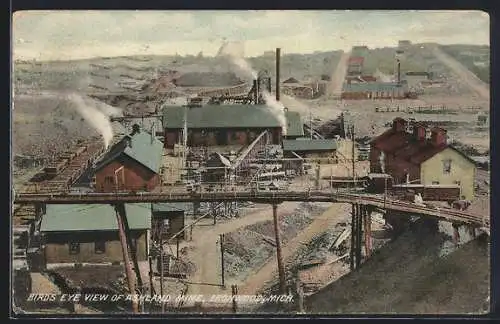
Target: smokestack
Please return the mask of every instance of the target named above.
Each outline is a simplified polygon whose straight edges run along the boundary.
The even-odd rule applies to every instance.
[[[281,50],[280,48],[276,48],[276,100],[279,101],[280,101],[280,56]]]
[[[397,61],[397,83],[400,84],[401,80],[400,62],[399,58]]]
[[[254,104],[258,104],[258,90],[257,83],[258,83],[257,79],[254,79],[253,82],[253,90],[254,100]]]

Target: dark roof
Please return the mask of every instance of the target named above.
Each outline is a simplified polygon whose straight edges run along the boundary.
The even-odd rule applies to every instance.
[[[277,117],[272,113],[272,109],[264,105],[207,105],[197,108],[189,108],[187,111],[187,128],[228,128],[232,127],[253,128],[281,127],[280,123]],[[184,111],[187,107],[179,106],[164,106],[163,111],[163,125],[165,128],[180,129],[184,128]]]
[[[186,87],[217,87],[232,86],[237,85],[243,83],[243,81],[237,77],[234,73],[230,72],[190,72],[183,74],[174,80],[174,84],[177,86]]]
[[[337,143],[335,140],[327,139],[297,139],[295,140],[283,140],[283,151],[294,151],[298,152],[309,151],[329,151],[337,149]]]
[[[300,82],[296,79],[292,77],[291,77],[286,80],[282,82],[284,83],[298,83]]]
[[[126,135],[123,139],[113,146],[97,164],[95,170],[98,170],[123,155],[127,156],[149,169],[155,173],[159,173],[163,152],[163,143],[149,133],[141,131],[133,135]]]
[[[118,230],[115,209],[110,205],[105,204],[101,205],[47,205],[46,212],[42,217],[40,231],[45,232],[78,231],[101,231]],[[151,208],[149,204],[139,203],[137,204],[126,204],[125,208],[130,229],[151,229]]]

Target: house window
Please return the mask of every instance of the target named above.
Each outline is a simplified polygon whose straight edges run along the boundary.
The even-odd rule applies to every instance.
[[[94,250],[95,254],[101,254],[105,253],[106,246],[105,241],[96,241],[94,244]]]
[[[105,183],[108,184],[113,184],[114,182],[114,180],[112,176],[106,176],[104,179]]]
[[[75,255],[80,253],[80,243],[75,242],[71,242],[70,244],[69,242],[69,254],[71,255]]]
[[[455,181],[455,184],[459,186],[461,185],[461,181],[457,181],[459,180]]]
[[[449,159],[443,161],[443,173],[446,174],[450,174],[451,172],[451,160]]]

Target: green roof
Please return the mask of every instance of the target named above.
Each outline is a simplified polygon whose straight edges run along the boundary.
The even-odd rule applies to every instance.
[[[301,118],[300,113],[292,111],[286,111],[285,116],[287,120],[287,130],[286,135],[289,136],[304,136],[304,132],[303,125]]]
[[[280,123],[276,116],[273,115],[271,109],[264,105],[206,105],[201,107],[187,108],[187,128],[227,128],[231,127],[246,128],[260,128],[281,127]],[[184,106],[164,106],[163,111],[163,128],[182,129],[184,126]]]
[[[153,203],[152,206],[152,211],[155,212],[164,212],[181,211],[185,211],[190,209],[188,205],[188,203],[184,203],[181,202],[177,203]]]
[[[46,214],[42,216],[41,229],[42,232],[83,231],[101,231],[118,230],[116,215],[114,208],[110,205],[47,205],[46,210]],[[139,203],[137,204],[126,204],[125,206],[129,228],[132,229],[151,229],[151,205],[146,203]]]
[[[294,140],[283,140],[283,151],[299,151],[297,152],[306,151],[324,151],[333,150],[337,149],[337,144],[335,140],[329,139],[298,139]]]
[[[131,158],[141,164],[155,173],[159,173],[160,167],[162,162],[163,150],[163,143],[153,136],[145,131],[142,131],[133,135],[127,135],[119,142],[112,147],[96,166],[96,171],[109,163],[119,156],[123,154]]]

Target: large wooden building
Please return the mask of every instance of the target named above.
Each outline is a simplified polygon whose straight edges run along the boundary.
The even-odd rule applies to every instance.
[[[276,113],[276,109],[263,105],[207,105],[198,107],[176,106],[164,106],[163,111],[164,143],[165,148],[173,149],[175,144],[181,144],[185,120],[187,129],[187,145],[192,147],[207,146],[246,145],[250,143],[259,136],[262,132],[267,131],[271,134],[271,144],[280,144],[284,135],[291,138],[303,136],[303,127],[299,113],[284,110],[284,120],[280,120],[279,113]],[[283,123],[286,123],[286,135],[283,130]]]
[[[405,82],[401,83],[393,83],[371,82],[365,83],[344,83],[342,91],[341,98],[346,100],[375,99],[403,99],[409,97],[409,90],[407,85]]]
[[[156,137],[149,133],[134,126],[134,132],[126,136],[119,142],[112,147],[96,165],[95,170],[95,191],[100,192],[127,191],[146,191],[154,189],[160,182],[160,169],[163,152],[163,144]]]
[[[422,124],[415,122],[409,123],[401,118],[395,118],[391,128],[373,139],[370,143],[370,173],[387,173],[391,175],[396,185],[408,182],[429,185],[455,185],[460,187],[461,196],[471,200],[474,195],[475,162],[447,142],[446,130],[435,127],[429,130]]]
[[[42,218],[40,229],[42,237],[42,250],[46,264],[83,263],[110,263],[123,261],[123,255],[118,233],[116,214],[114,208],[110,205],[47,205],[46,211]],[[136,250],[137,261],[146,261],[149,251],[149,238],[151,226],[151,208],[149,204],[127,204],[125,208],[133,246]]]

